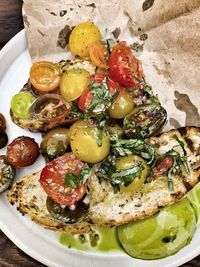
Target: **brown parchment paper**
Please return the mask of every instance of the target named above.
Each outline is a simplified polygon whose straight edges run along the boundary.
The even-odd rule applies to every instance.
[[[154,92],[158,95],[161,102],[168,112],[168,121],[165,130],[182,126],[200,126],[200,0],[170,0],[166,1],[160,0],[112,0],[108,1],[104,0],[39,0],[35,1],[31,0],[24,0],[23,11],[23,16],[28,42],[29,53],[33,61],[44,60],[42,59],[57,61],[63,59],[69,58],[69,53],[67,53],[67,42],[71,28],[80,22],[91,21],[97,24],[101,31],[103,39],[112,38],[119,40],[126,40],[129,44],[133,44],[136,56],[142,60],[146,80],[152,85]]]

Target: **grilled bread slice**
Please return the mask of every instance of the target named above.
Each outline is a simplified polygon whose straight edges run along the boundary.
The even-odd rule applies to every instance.
[[[48,211],[46,207],[46,203],[47,195],[44,191],[39,182],[40,171],[29,176],[25,176],[14,184],[12,188],[8,193],[8,199],[11,204],[16,204],[17,208],[23,215],[26,214],[34,221],[39,224],[48,229],[56,231],[61,231],[71,233],[71,234],[88,232],[90,229],[90,225],[86,222],[71,225],[63,225],[58,222],[52,218]]]
[[[107,227],[119,225],[133,221],[139,220],[152,215],[156,213],[164,207],[173,204],[182,198],[200,179],[200,128],[194,127],[186,127],[164,133],[157,137],[148,138],[149,143],[159,145],[157,154],[163,155],[175,147],[180,147],[177,139],[184,144],[190,174],[183,171],[181,177],[176,175],[173,178],[173,183],[174,191],[168,190],[167,177],[161,176],[149,183],[144,184],[137,192],[119,192],[115,194],[109,181],[104,180],[101,184],[94,173],[89,181],[90,193],[90,207],[88,215],[84,222],[69,226],[63,225],[51,218],[46,208],[46,194],[41,187],[38,181],[39,177],[39,173],[25,177],[15,183],[8,194],[8,199],[12,204],[16,204],[20,212],[27,214],[36,222],[51,230],[66,231],[72,233],[76,233],[87,232],[93,224]]]

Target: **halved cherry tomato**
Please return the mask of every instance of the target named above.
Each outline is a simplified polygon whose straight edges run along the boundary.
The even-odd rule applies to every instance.
[[[58,65],[51,62],[45,61],[41,61],[33,64],[30,70],[30,80],[33,86],[38,90],[42,92],[49,92],[54,90],[59,86],[61,78],[61,74]]]
[[[78,159],[71,153],[67,153],[55,159],[48,163],[42,170],[40,177],[40,183],[47,194],[52,199],[57,203],[64,205],[72,205],[81,199],[84,195],[87,187],[87,183],[82,184],[77,186],[76,188],[72,188],[66,185],[65,185],[64,181],[67,174],[73,174],[77,176],[81,173],[82,169],[83,169],[84,163]]]
[[[153,169],[153,178],[156,179],[161,176],[166,175],[166,173],[172,166],[174,161],[173,158],[169,157],[164,158],[158,165],[156,165]]]
[[[109,60],[109,73],[113,80],[118,82],[121,85],[135,88],[138,82],[138,78],[139,80],[143,77],[143,73],[141,69],[140,71],[141,65],[140,67],[140,62],[133,54],[130,48],[126,44],[126,42],[121,42],[115,46],[112,50]]]
[[[102,69],[106,69],[108,68],[107,63],[107,50],[105,46],[103,44],[99,43],[94,43],[89,46],[89,52],[90,58],[94,66],[96,66]]]
[[[115,82],[109,77],[102,73],[97,73],[90,76],[90,80],[91,82],[100,83],[98,84],[102,83],[103,79],[106,78],[106,83],[108,87],[111,94],[114,94],[117,89],[119,92],[117,98],[121,96],[124,91],[124,89],[120,87],[120,85],[116,82]],[[87,88],[83,93],[79,99],[78,102],[78,106],[84,113],[88,107],[92,102],[94,97],[89,88]]]
[[[17,168],[29,166],[33,164],[37,159],[38,158],[40,153],[38,144],[36,143],[34,139],[26,136],[21,136],[16,138],[8,145],[7,150],[7,154],[6,152],[7,159],[11,165],[15,166]]]
[[[118,82],[114,81],[109,77],[107,77],[106,81],[107,87],[108,85],[109,90],[113,96],[113,94],[114,94],[116,90],[118,90],[118,94],[116,100],[121,97],[121,96],[125,90],[125,89],[120,86]]]

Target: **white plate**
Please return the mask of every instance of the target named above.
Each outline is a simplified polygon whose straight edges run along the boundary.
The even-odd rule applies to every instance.
[[[151,261],[145,261],[132,258],[125,254],[117,251],[109,253],[96,253],[92,252],[82,253],[68,248],[59,244],[57,234],[53,232],[46,230],[32,222],[27,217],[23,217],[19,212],[6,201],[6,194],[0,196],[0,228],[17,246],[32,257],[48,266],[57,267],[79,267],[81,262],[81,267],[119,267],[123,266],[128,267],[169,267],[178,266],[192,259],[200,253],[200,226],[197,230],[191,243],[182,249],[179,253],[161,260]],[[42,136],[38,133],[34,134],[21,129],[12,122],[9,116],[9,109],[11,97],[27,82],[31,61],[28,53],[26,39],[24,29],[14,37],[0,52],[0,112],[4,114],[6,118],[8,127],[7,132],[10,142],[16,137],[22,135],[28,135],[34,137],[39,144]],[[18,171],[18,177],[37,171],[45,164],[41,157],[35,164],[31,166]],[[6,149],[1,149],[0,154],[5,154]]]

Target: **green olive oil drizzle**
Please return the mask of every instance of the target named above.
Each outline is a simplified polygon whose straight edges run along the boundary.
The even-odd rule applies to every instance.
[[[59,236],[59,242],[63,245],[69,247],[67,248],[72,248],[81,251],[97,251],[106,252],[114,250],[118,250],[122,251],[122,249],[118,241],[116,232],[116,228],[101,228],[99,227],[94,229],[94,230],[87,234],[73,235],[75,236],[65,233],[61,233]]]

